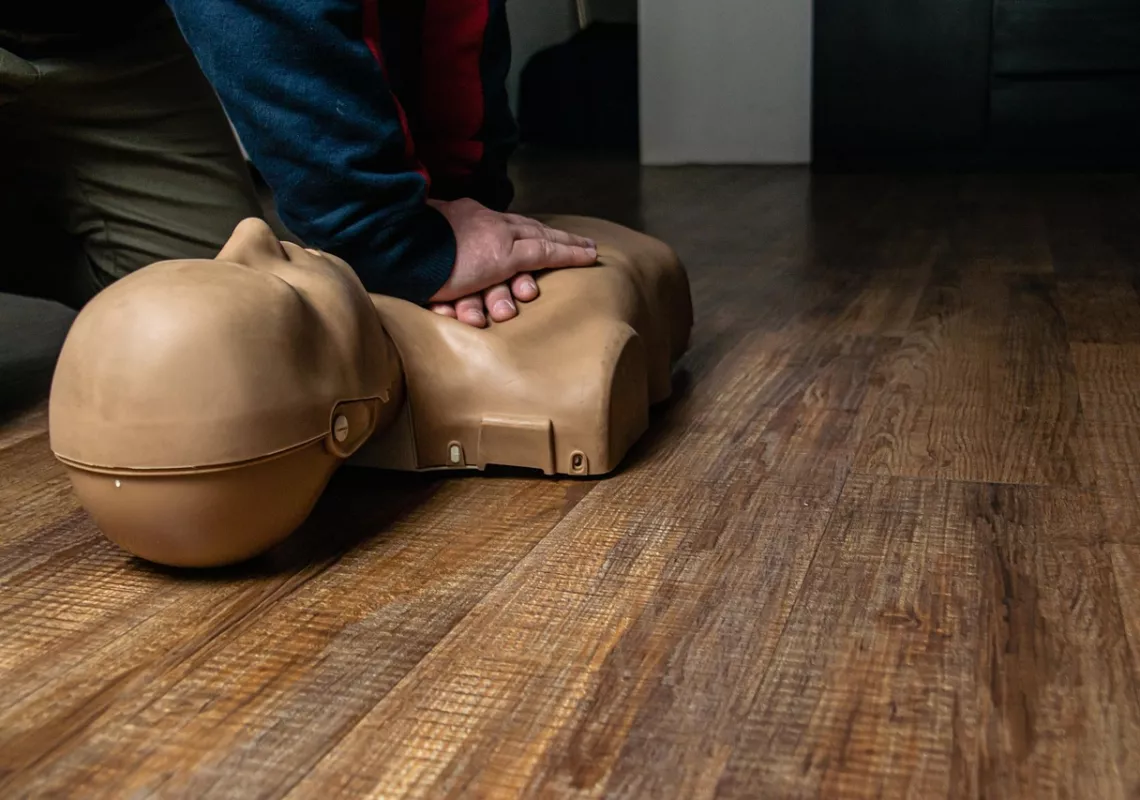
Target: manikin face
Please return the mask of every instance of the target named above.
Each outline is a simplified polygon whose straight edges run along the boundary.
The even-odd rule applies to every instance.
[[[61,455],[86,464],[137,469],[173,469],[218,465],[257,458],[300,444],[327,432],[333,407],[339,403],[384,395],[401,376],[398,358],[376,315],[369,296],[347,264],[331,256],[279,241],[264,221],[245,220],[215,259],[159,262],[122,279],[99,294],[80,313],[64,347],[53,388],[54,435]]]
[[[216,259],[166,261],[151,265],[111,285],[92,300],[77,317],[57,364],[49,411],[52,449],[65,465],[80,500],[104,534],[130,552],[150,560],[173,565],[214,565],[250,557],[290,534],[309,513],[336,465],[394,414],[402,382],[401,364],[364,288],[344,261],[279,241],[262,221],[244,221]]]
[[[344,261],[328,253],[279,240],[268,224],[261,220],[251,218],[243,221],[236,228],[228,241],[214,260],[227,263],[273,271],[282,270],[288,274],[292,269],[314,270],[320,273],[327,273],[330,266],[337,271],[351,274],[352,270]]]

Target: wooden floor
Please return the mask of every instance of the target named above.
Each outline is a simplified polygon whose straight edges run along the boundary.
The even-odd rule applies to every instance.
[[[10,420],[0,438],[0,797],[471,797],[1137,797],[1140,786],[1140,180],[1128,177],[811,177],[802,170],[686,169],[642,172],[624,164],[575,165],[554,161],[527,165],[519,198],[522,209],[596,214],[642,228],[673,243],[690,267],[698,321],[679,374],[677,396],[620,474],[592,483],[511,474],[446,480],[344,471],[308,527],[272,557],[244,568],[197,575],[158,570],[123,555],[99,536],[50,457],[42,411]]]

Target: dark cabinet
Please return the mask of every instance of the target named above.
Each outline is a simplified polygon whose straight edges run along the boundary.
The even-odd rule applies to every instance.
[[[993,17],[993,72],[1002,76],[1037,76],[1140,71],[1140,3],[1136,0],[995,0]]]
[[[873,168],[886,166],[993,167],[1140,167],[1140,0],[815,0],[813,146],[816,168]]]

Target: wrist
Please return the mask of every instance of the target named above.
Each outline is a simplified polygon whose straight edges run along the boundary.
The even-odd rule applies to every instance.
[[[323,248],[342,258],[354,268],[369,293],[388,295],[420,304],[428,303],[451,280],[457,253],[457,241],[450,223],[434,206],[421,206],[417,211],[399,219],[382,222],[378,234]]]

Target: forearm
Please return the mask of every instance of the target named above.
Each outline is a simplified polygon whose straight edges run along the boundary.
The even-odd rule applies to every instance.
[[[355,268],[369,290],[423,303],[447,280],[455,259],[455,237],[445,218],[425,203],[429,183],[412,157],[409,137],[378,57],[371,47],[365,5],[369,0],[167,0],[183,34],[226,109],[250,157],[273,191],[283,223],[308,244],[342,257]]]

